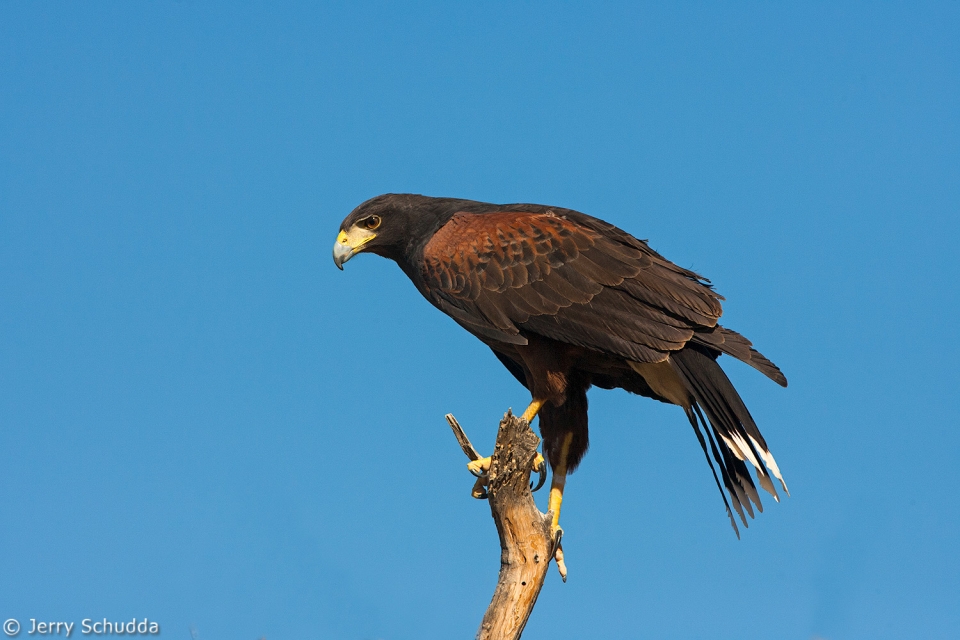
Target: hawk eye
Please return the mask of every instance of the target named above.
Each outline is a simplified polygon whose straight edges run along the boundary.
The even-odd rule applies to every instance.
[[[360,226],[368,230],[374,230],[378,228],[381,223],[381,217],[374,215],[363,219],[359,222],[359,226]]]

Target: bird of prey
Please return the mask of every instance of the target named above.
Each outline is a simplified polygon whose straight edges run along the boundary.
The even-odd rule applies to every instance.
[[[566,476],[575,469],[588,449],[587,390],[592,386],[607,389],[618,388],[683,408],[707,459],[738,538],[739,532],[730,505],[746,527],[745,512],[753,517],[753,506],[763,509],[747,464],[753,467],[760,485],[779,501],[771,474],[788,490],[766,442],[739,395],[716,360],[723,353],[743,361],[784,387],[788,383],[779,368],[757,351],[745,337],[718,324],[723,299],[701,275],[671,263],[640,240],[607,222],[570,209],[532,204],[497,205],[467,200],[407,194],[384,194],[362,203],[343,220],[332,254],[338,268],[359,252],[373,253],[395,261],[426,299],[487,345],[512,375],[531,392],[532,402],[521,417],[530,423],[538,415],[544,455],[553,470],[548,503],[555,535],[560,533],[559,516]],[[470,463],[473,471],[482,472],[490,459]]]

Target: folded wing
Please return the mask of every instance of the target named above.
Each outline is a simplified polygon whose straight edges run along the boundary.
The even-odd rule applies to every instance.
[[[660,362],[672,351],[680,350],[698,331],[713,330],[721,313],[720,298],[703,278],[662,258],[643,242],[607,224],[578,213],[577,219],[551,212],[458,213],[437,232],[424,249],[422,275],[428,298],[466,327],[483,337],[523,344],[520,329],[639,362]]]

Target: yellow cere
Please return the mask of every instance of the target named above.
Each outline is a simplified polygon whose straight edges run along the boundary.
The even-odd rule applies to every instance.
[[[337,243],[346,245],[355,251],[360,247],[375,238],[377,234],[371,231],[353,226],[347,231],[342,231],[338,234]]]

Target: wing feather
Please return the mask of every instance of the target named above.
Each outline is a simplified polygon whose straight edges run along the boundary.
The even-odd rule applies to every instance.
[[[714,329],[722,311],[718,294],[697,274],[673,264],[649,248],[647,244],[605,222],[569,210],[516,211],[497,210],[481,213],[457,212],[428,242],[424,250],[420,282],[427,296],[466,327],[485,327],[484,339],[504,333],[514,339],[518,333],[529,332],[642,362],[658,362],[693,339],[742,359],[750,358],[750,363],[767,373],[773,365],[750,348],[748,343]]]

